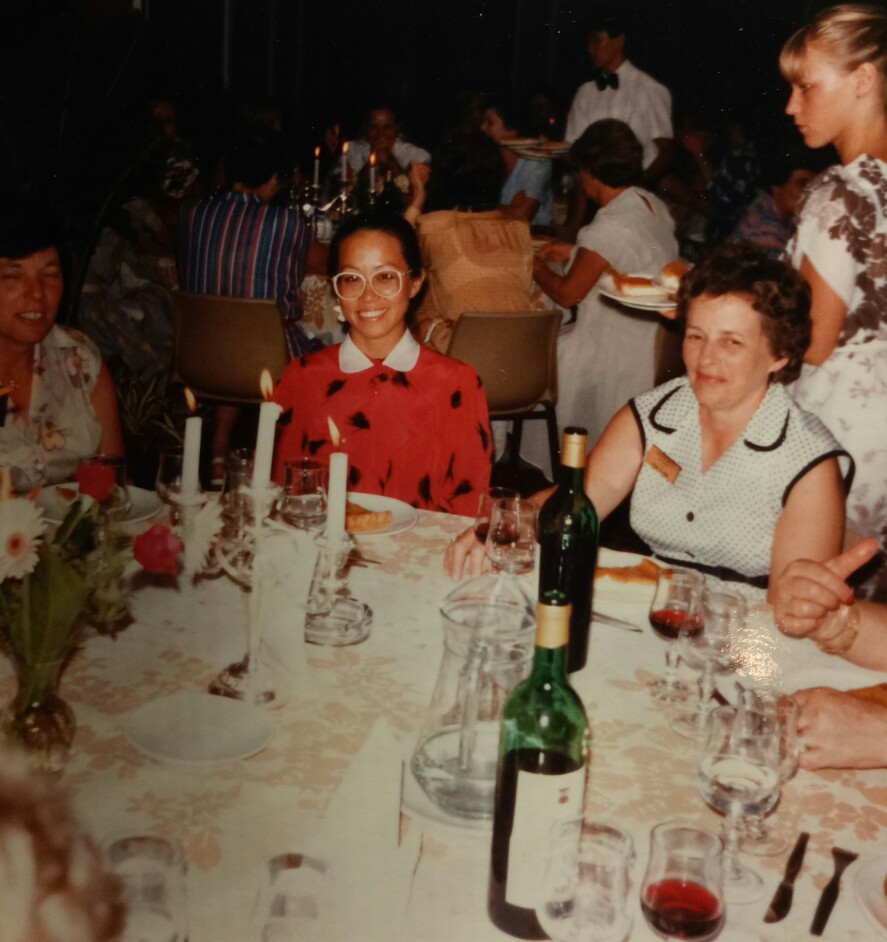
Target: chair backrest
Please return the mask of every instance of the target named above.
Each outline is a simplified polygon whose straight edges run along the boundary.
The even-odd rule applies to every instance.
[[[261,400],[259,383],[262,370],[268,368],[275,382],[279,379],[289,359],[279,307],[275,300],[229,297],[176,292],[174,297],[173,373],[199,396],[237,402],[257,402]]]
[[[483,382],[490,413],[499,416],[530,411],[539,402],[557,403],[557,338],[561,320],[561,311],[542,310],[538,311],[507,313],[474,312],[462,314],[455,326],[448,354],[474,367]]]

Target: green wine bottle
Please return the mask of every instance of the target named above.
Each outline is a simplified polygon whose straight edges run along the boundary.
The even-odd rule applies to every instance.
[[[546,501],[538,515],[537,536],[540,546],[539,599],[548,594],[560,604],[572,604],[567,670],[571,673],[583,669],[587,659],[592,602],[593,582],[597,554],[598,518],[594,506],[585,494],[583,485],[587,431],[576,426],[564,429],[558,487]]]
[[[547,939],[536,916],[535,907],[546,864],[545,849],[550,843],[553,824],[582,815],[588,755],[588,726],[583,704],[566,679],[566,668],[570,607],[538,602],[534,663],[529,677],[515,687],[503,708],[495,798],[488,901],[488,912],[494,924],[503,931],[523,939]]]

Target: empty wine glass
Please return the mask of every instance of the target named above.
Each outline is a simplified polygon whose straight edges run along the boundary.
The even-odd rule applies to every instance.
[[[665,670],[662,677],[650,683],[649,690],[656,699],[667,701],[684,700],[688,694],[687,687],[677,678],[677,658],[676,641],[681,633],[699,633],[702,629],[702,620],[699,608],[704,581],[703,575],[693,570],[674,567],[659,569],[656,588],[649,612],[649,621],[655,633],[666,642],[665,657]]]
[[[708,739],[698,769],[701,796],[712,808],[726,815],[724,824],[725,838],[724,889],[727,902],[745,903],[757,899],[762,893],[763,883],[758,875],[739,864],[738,856],[739,829],[744,816],[756,813],[764,814],[772,808],[779,796],[779,725],[770,718],[761,717],[760,723],[749,724],[737,719],[737,711],[731,707],[719,707],[711,713]]]
[[[486,544],[492,507],[502,501],[510,501],[516,503],[521,499],[518,491],[510,488],[494,486],[480,493],[477,512],[474,525],[474,533],[479,542]]]
[[[632,920],[627,908],[634,843],[628,834],[608,824],[577,818],[555,824],[552,830],[550,849],[551,856],[543,879],[541,902],[537,909],[537,916],[542,927],[554,942],[623,942],[630,933]]]
[[[797,728],[799,709],[796,701],[773,690],[744,689],[740,693],[740,713],[742,721],[755,727],[760,726],[763,716],[769,722],[775,721],[779,727],[779,763],[778,768],[780,785],[791,779],[797,771],[800,757],[800,748]],[[763,814],[750,814],[743,819],[744,830],[740,842],[742,851],[762,856],[781,854],[788,846],[786,834],[774,832]]]
[[[161,451],[159,455],[158,468],[155,485],[155,489],[158,496],[163,502],[171,506],[176,506],[181,489],[183,462],[183,450],[181,446]]]
[[[519,575],[532,571],[535,553],[536,506],[530,501],[514,501],[509,498],[493,502],[486,541],[486,553],[494,567],[513,575]]]
[[[641,889],[640,899],[642,912],[647,923],[656,934],[665,939],[693,939],[699,942],[707,942],[719,936],[725,921],[725,909],[723,891],[723,842],[719,836],[707,830],[676,821],[668,821],[653,827],[650,837],[650,854]]]
[[[702,593],[700,608],[702,627],[699,632],[682,632],[679,641],[680,658],[691,667],[702,671],[698,685],[698,699],[693,710],[678,714],[671,723],[672,728],[681,735],[701,740],[707,736],[709,715],[713,707],[712,695],[715,688],[715,674],[729,671],[733,666],[732,639],[745,622],[746,604],[744,597],[736,593],[706,587]]]

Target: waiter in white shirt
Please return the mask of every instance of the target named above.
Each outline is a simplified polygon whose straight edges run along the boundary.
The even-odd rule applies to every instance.
[[[649,188],[666,172],[673,152],[673,133],[671,117],[671,96],[667,88],[633,65],[625,56],[626,26],[624,14],[613,7],[600,7],[587,23],[588,53],[596,72],[592,80],[581,85],[577,91],[568,114],[565,138],[572,144],[592,122],[605,118],[617,118],[629,125],[643,146],[644,184]]]

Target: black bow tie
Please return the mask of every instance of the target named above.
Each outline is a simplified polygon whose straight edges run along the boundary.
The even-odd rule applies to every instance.
[[[601,69],[597,69],[592,77],[599,91],[603,91],[608,87],[618,90],[619,84],[619,78],[617,74],[613,73],[608,74]]]

